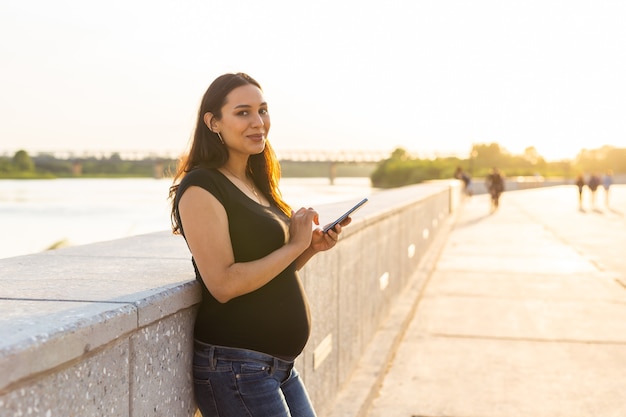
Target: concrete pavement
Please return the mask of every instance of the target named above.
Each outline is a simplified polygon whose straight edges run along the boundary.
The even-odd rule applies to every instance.
[[[398,304],[413,303],[405,320],[392,315],[387,331],[401,330],[385,373],[366,368],[355,371],[354,381],[338,403],[333,416],[402,417],[624,417],[626,411],[626,185],[618,185],[611,188],[610,208],[605,207],[603,191],[598,191],[595,209],[591,206],[590,195],[585,195],[585,209],[579,211],[575,186],[564,186],[504,193],[499,211],[489,213],[488,195],[474,196],[465,203],[440,248],[433,272],[418,293],[406,291],[411,300],[400,300]],[[365,403],[361,407],[348,405],[351,401]],[[377,357],[373,345],[370,357]]]

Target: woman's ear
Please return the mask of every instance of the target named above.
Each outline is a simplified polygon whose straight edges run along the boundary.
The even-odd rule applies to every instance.
[[[213,113],[209,112],[207,112],[206,114],[205,112],[203,119],[205,124],[212,132],[216,132],[216,121],[215,121]]]

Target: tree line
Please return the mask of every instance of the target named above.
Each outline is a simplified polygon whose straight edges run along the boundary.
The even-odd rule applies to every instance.
[[[492,168],[496,167],[509,177],[518,176],[534,176],[572,178],[582,173],[603,173],[609,169],[616,173],[626,173],[626,148],[618,148],[610,146],[603,146],[597,149],[581,150],[574,160],[546,161],[537,151],[534,147],[527,147],[522,155],[515,155],[508,152],[495,143],[487,144],[474,144],[468,158],[451,157],[430,159],[413,158],[404,148],[398,148],[394,150],[388,159],[380,162],[370,177],[374,187],[387,188],[419,183],[427,180],[452,178],[458,166],[472,177],[485,177]]]
[[[109,156],[60,158],[50,154],[39,154],[31,156],[24,150],[18,150],[13,157],[0,156],[0,178],[31,179],[37,178],[96,177],[165,177],[172,176],[176,169],[177,159],[147,157],[143,159],[124,159],[117,152]],[[329,162],[302,162],[286,161],[280,164],[283,177],[324,177],[329,175]],[[339,165],[336,170],[337,176],[346,177],[368,177],[376,166],[372,163],[352,163]]]
[[[511,154],[495,143],[489,144],[474,144],[468,158],[451,157],[428,159],[413,157],[404,148],[398,148],[392,152],[388,158],[373,166],[356,166],[343,169],[339,176],[369,175],[374,187],[387,188],[418,183],[426,180],[452,178],[458,166],[473,177],[484,177],[493,167],[497,167],[508,176],[533,176],[573,178],[580,173],[604,172],[611,168],[615,174],[626,173],[626,148],[620,148],[605,146],[595,149],[581,150],[575,160],[547,161],[533,147],[529,147],[520,155]],[[38,154],[31,157],[26,150],[19,150],[12,157],[0,156],[0,178],[52,178],[75,177],[158,177],[171,175],[175,171],[177,160],[173,159],[149,157],[142,159],[123,159],[117,152],[105,157],[94,157],[58,158],[51,154]],[[326,176],[328,172],[326,164],[320,163],[297,167],[286,163],[283,168],[283,176]]]
[[[30,156],[26,150],[19,150],[12,157],[0,156],[0,178],[28,179],[39,178],[97,177],[159,177],[174,171],[177,161],[173,159],[149,157],[142,159],[123,159],[117,152],[105,157],[94,157],[58,158],[51,154],[41,154]]]

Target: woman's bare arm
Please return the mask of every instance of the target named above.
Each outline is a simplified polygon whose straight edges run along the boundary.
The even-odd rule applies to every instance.
[[[238,296],[249,293],[265,285],[286,268],[309,247],[311,239],[311,222],[316,214],[312,211],[302,212],[298,215],[294,215],[290,229],[290,239],[288,243],[275,251],[260,259],[248,262],[235,263],[229,232],[228,219],[225,209],[211,193],[197,186],[191,186],[185,191],[180,200],[178,208],[186,239],[203,281],[210,292],[219,302],[224,303]],[[307,226],[309,235],[307,240]]]

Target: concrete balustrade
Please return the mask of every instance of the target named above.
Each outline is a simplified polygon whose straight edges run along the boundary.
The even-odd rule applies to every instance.
[[[195,412],[191,373],[193,320],[201,292],[194,278],[189,253],[183,239],[164,232],[0,260],[0,416],[15,416],[193,416]],[[370,202],[355,214],[352,224],[346,228],[337,247],[312,259],[301,272],[313,314],[313,330],[309,343],[296,362],[320,416],[328,414],[338,392],[349,380],[363,353],[418,269],[441,225],[460,202],[461,190],[459,181],[440,181],[379,192],[370,197]],[[350,206],[350,202],[319,206],[322,221],[329,221]]]

